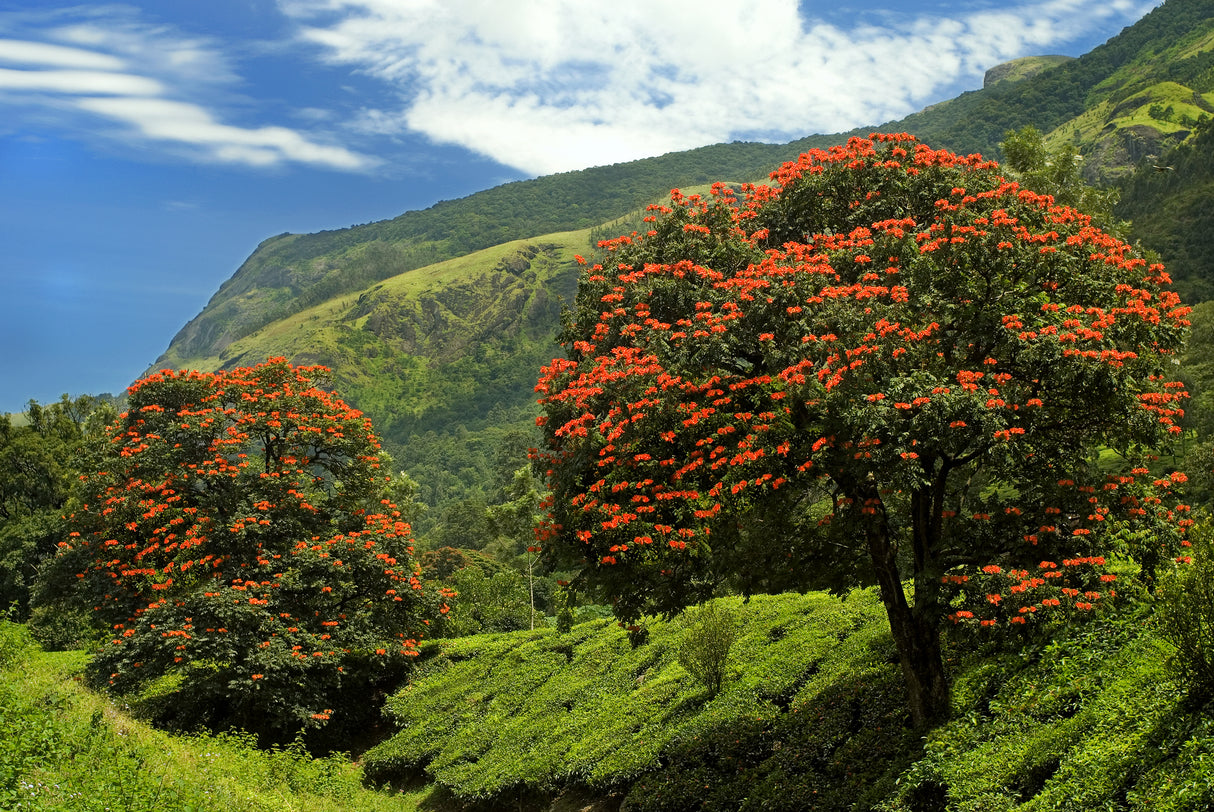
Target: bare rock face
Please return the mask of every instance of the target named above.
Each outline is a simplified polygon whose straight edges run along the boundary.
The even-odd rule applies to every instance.
[[[1026,57],[1009,61],[993,67],[986,71],[983,85],[984,89],[1003,82],[1017,82],[1031,77],[1047,69],[1071,60],[1071,57],[1060,55],[1043,55]]]
[[[1142,160],[1159,156],[1185,140],[1191,134],[1188,129],[1165,132],[1145,124],[1115,128],[1111,124],[1086,150],[1083,172],[1084,180],[1092,185],[1105,186],[1116,182],[1133,171]]]

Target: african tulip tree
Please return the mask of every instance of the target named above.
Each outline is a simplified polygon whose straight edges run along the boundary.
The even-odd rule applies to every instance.
[[[95,469],[80,477],[78,506],[69,521],[70,537],[60,544],[57,569],[75,581],[71,599],[90,607],[113,638],[90,663],[95,679],[120,691],[137,690],[166,675],[181,681],[173,698],[179,715],[283,733],[327,720],[345,688],[357,690],[415,655],[423,601],[408,528],[387,497],[389,481],[369,420],[324,389],[326,369],[315,367],[294,368],[282,358],[226,373],[160,371],[129,388],[129,408],[112,427]]]
[[[940,628],[947,622],[1028,624],[1051,608],[1083,612],[1112,591],[1104,556],[1136,554],[1148,568],[1173,552],[1184,530],[1184,507],[1164,507],[1174,479],[1151,478],[1141,458],[1176,434],[1184,391],[1167,378],[1188,322],[1164,272],[1094,226],[1088,216],[1004,180],[994,163],[930,149],[903,134],[812,152],[774,172],[772,186],[715,187],[709,199],[672,193],[671,206],[656,207],[651,231],[605,242],[605,258],[586,272],[561,339],[567,355],[544,369],[539,386],[545,444],[536,455],[548,472],[551,502],[545,553],[557,567],[581,567],[577,583],[613,602],[621,618],[676,612],[726,586],[746,592],[877,583],[885,603],[917,726],[947,711],[948,687],[939,649]]]

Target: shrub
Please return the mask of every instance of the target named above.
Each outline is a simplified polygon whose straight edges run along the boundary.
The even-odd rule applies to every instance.
[[[2,614],[0,614],[0,669],[7,667],[17,660],[30,643],[24,627],[9,620]]]
[[[720,691],[726,672],[730,651],[737,636],[737,616],[733,611],[719,606],[714,602],[708,602],[698,610],[695,624],[685,632],[678,651],[678,661],[689,674],[707,688],[712,696]]]

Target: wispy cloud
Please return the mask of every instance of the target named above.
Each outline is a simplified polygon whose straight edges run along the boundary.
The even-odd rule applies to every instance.
[[[1007,59],[1051,50],[1102,23],[1132,22],[1158,3],[1147,0],[1032,0],[991,8],[959,4],[952,15],[911,17],[891,10],[897,28],[860,23],[846,28],[806,16],[795,0],[660,0],[489,2],[482,0],[278,0],[282,11],[300,23],[301,37],[319,49],[329,64],[347,66],[399,89],[399,106],[365,109],[355,123],[370,134],[410,130],[479,151],[503,163],[537,174],[625,160],[735,138],[793,138],[814,132],[834,132],[893,119],[917,110],[960,78],[978,84],[984,70]]]
[[[266,167],[292,163],[349,171],[365,170],[379,162],[375,159],[309,133],[280,126],[251,126],[227,121],[219,101],[224,89],[236,83],[239,78],[218,45],[205,39],[182,34],[168,27],[143,23],[131,9],[103,6],[50,12],[42,16],[0,14],[0,60],[0,105],[41,117],[54,116],[61,127],[96,137],[108,137],[130,143],[161,147],[195,160]]]

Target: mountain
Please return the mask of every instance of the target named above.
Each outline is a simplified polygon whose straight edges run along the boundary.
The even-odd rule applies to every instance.
[[[213,369],[257,362],[275,354],[332,367],[337,390],[372,417],[389,450],[421,485],[421,498],[433,507],[494,498],[494,491],[505,487],[530,439],[534,384],[540,365],[553,357],[562,301],[571,301],[577,283],[576,253],[592,253],[596,241],[637,227],[643,205],[664,198],[670,188],[763,179],[774,167],[812,147],[824,147],[873,130],[913,132],[932,146],[996,156],[1007,131],[1031,125],[1046,134],[1046,145],[1073,144],[1084,158],[1084,175],[1093,182],[1124,187],[1119,214],[1136,220],[1135,237],[1161,253],[1182,290],[1192,300],[1214,296],[1210,216],[1214,171],[1208,121],[1214,109],[1214,0],[1169,0],[1122,33],[1080,58],[1031,57],[991,68],[983,87],[885,125],[776,145],[738,142],[508,184],[381,222],[307,235],[284,234],[265,240],[173,340],[156,365]],[[438,509],[422,525],[442,521]]]
[[[211,299],[203,311],[179,332],[157,364],[180,364],[217,354],[234,341],[310,307],[364,289],[380,281],[425,266],[515,240],[598,226],[665,196],[671,188],[729,179],[761,178],[774,167],[812,147],[835,143],[836,136],[817,136],[781,145],[734,142],[630,162],[510,183],[389,220],[307,235],[284,234],[265,240]]]

